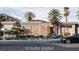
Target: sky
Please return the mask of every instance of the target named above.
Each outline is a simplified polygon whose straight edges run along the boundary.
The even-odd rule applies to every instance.
[[[29,11],[33,12],[36,16],[35,19],[37,20],[41,20],[48,21],[48,12],[52,9],[54,8],[59,10],[62,15],[62,20],[60,21],[65,21],[65,17],[63,15],[63,7],[0,7],[0,13],[4,13],[11,16],[15,17],[21,20],[22,21],[26,21],[24,17],[24,14]],[[70,13],[68,17],[68,21],[71,22],[71,21],[74,22],[75,21],[76,22],[77,21],[77,17],[76,16],[77,12],[79,9],[78,7],[70,7],[69,12],[70,10]]]

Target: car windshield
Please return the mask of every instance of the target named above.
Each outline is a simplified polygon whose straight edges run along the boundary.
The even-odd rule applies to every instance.
[[[71,37],[66,37],[66,39],[71,38],[75,38],[79,37],[79,36],[69,36]]]

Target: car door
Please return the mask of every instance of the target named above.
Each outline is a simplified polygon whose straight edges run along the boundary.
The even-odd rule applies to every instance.
[[[77,36],[76,41],[77,42],[79,42],[79,36]]]
[[[73,38],[73,42],[79,42],[79,36],[77,36]]]
[[[72,42],[76,42],[77,41],[77,37],[75,36],[74,36],[70,38],[71,43]]]

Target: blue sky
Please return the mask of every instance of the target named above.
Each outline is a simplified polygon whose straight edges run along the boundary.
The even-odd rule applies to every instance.
[[[0,13],[5,13],[14,17],[18,18],[22,21],[26,21],[24,17],[25,12],[31,11],[36,15],[35,19],[43,20],[48,21],[48,13],[51,9],[55,8],[56,9],[60,9],[58,10],[62,13],[60,14],[63,14],[63,7],[0,7]],[[76,13],[79,9],[78,7],[70,7],[69,11],[70,9],[70,13],[68,19],[70,21],[74,21],[72,22],[77,21],[76,14]],[[63,16],[62,21],[65,21]]]

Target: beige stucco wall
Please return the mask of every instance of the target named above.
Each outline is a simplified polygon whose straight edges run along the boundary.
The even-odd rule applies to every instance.
[[[79,25],[77,29],[78,31],[79,34]]]
[[[75,34],[75,25],[72,25],[72,32],[70,33]]]
[[[40,35],[42,32],[42,35],[47,36],[50,32],[50,27],[52,27],[51,23],[42,23],[40,27],[41,27],[41,30]]]
[[[43,23],[41,24],[40,25],[40,34],[44,36],[48,35],[47,34],[47,23]]]
[[[42,36],[47,36],[49,33],[49,28],[51,25],[51,24],[47,22],[48,23],[41,22],[37,23],[36,21],[36,23],[32,22],[28,22],[24,24],[23,22],[22,26],[23,26],[27,29],[31,30],[30,31],[28,34],[32,35],[30,34],[37,36],[44,35]]]
[[[61,35],[64,35],[66,33],[70,33],[70,35],[73,35],[72,30],[73,30],[72,27],[61,27]]]

